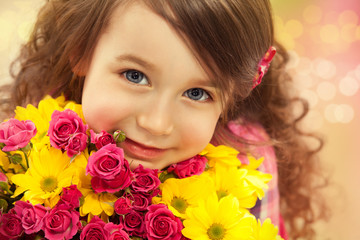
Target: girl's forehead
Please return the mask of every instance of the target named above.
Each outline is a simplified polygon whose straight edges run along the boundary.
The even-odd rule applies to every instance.
[[[141,66],[154,73],[172,72],[176,72],[180,69],[184,78],[200,79],[202,82],[206,81],[212,83],[212,78],[210,78],[208,72],[201,63],[185,37],[177,31],[164,19],[143,3],[137,1],[117,8],[114,12],[107,28],[100,37],[98,45],[100,46],[102,52],[108,51],[108,54],[113,54],[118,62],[131,62]]]
[[[156,59],[158,50],[168,50],[168,55],[173,54],[173,58],[179,58],[184,55],[188,55],[195,64],[192,65],[200,66],[201,70],[201,75],[205,75],[212,82],[214,82],[213,72],[204,61],[203,57],[195,50],[189,37],[183,32],[178,29],[175,29],[171,23],[158,14],[155,10],[151,8],[142,1],[128,1],[128,2],[117,7],[113,13],[110,22],[104,34],[109,34],[109,32],[116,33],[119,38],[124,39],[128,39],[132,36],[136,36],[133,40],[133,44],[129,44],[129,51],[132,50],[141,54],[141,51],[153,52],[152,57]],[[206,61],[212,61],[209,57]],[[177,44],[172,45],[174,42]]]

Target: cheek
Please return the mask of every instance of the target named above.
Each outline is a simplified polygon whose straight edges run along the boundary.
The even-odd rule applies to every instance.
[[[182,144],[185,148],[190,150],[193,152],[192,156],[198,153],[203,150],[210,141],[214,133],[218,118],[214,117],[212,118],[199,118],[195,120],[190,122],[182,128]]]
[[[90,127],[91,129],[98,130],[97,127],[98,127],[96,123],[99,122],[101,122],[101,120],[100,120],[102,116],[103,115],[99,114],[99,110],[101,106],[98,105],[98,102],[94,101],[93,98],[89,97],[86,93],[83,94],[82,103],[82,108],[84,117],[86,122]]]
[[[117,104],[107,98],[103,98],[99,96],[95,97],[91,97],[89,98],[85,95],[83,98],[82,107],[83,105],[83,112],[86,123],[88,124],[90,128],[97,132],[104,130],[105,131],[113,130],[122,119],[126,117],[129,113],[128,114],[129,109],[125,108],[122,104]]]

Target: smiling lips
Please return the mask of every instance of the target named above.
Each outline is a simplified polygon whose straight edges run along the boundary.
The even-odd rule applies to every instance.
[[[121,143],[121,146],[129,157],[131,157],[144,160],[150,160],[161,156],[166,150],[167,149],[162,149],[146,146],[132,140],[128,138],[126,138],[124,142]]]

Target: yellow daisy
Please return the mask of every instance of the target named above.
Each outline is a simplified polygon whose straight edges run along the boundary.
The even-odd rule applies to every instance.
[[[171,178],[166,180],[163,184],[159,185],[162,192],[162,196],[161,199],[155,200],[157,204],[160,202],[166,204],[173,214],[178,217],[185,218],[186,209],[190,206],[197,206],[200,199],[205,199],[210,193],[216,191],[212,188],[211,179],[208,175],[203,173],[202,175],[198,176],[193,176],[188,178],[180,179]]]
[[[257,159],[253,156],[251,154],[247,154],[247,159],[248,157],[249,162],[250,163],[241,165],[241,169],[242,168],[250,170],[254,170],[258,169],[261,164],[263,163],[264,159],[264,157],[262,157],[258,159]]]
[[[252,187],[255,191],[255,196],[259,198],[261,200],[262,198],[265,194],[264,189],[268,189],[268,187],[267,183],[272,179],[272,175],[261,172],[257,170],[256,169],[261,165],[264,160],[264,158],[255,159],[252,155],[248,155],[249,160],[249,164],[247,165],[242,165],[241,168],[247,170],[247,173],[245,179],[246,180],[248,185]]]
[[[29,168],[25,174],[16,174],[11,179],[13,183],[17,185],[17,187],[13,197],[15,197],[24,192],[23,201],[29,201],[33,204],[45,204],[45,206],[54,207],[60,198],[60,194],[63,188],[78,183],[78,179],[76,175],[76,170],[70,163],[70,158],[60,150],[52,148],[48,149],[43,147],[40,151],[33,151],[30,157]]]
[[[225,146],[223,145],[215,146],[209,143],[206,147],[199,155],[205,156],[209,161],[209,163],[208,161],[210,167],[214,167],[216,163],[217,164],[224,164],[228,166],[240,166],[241,164],[240,160],[236,157],[239,153],[238,151],[231,147]]]
[[[231,194],[237,198],[239,202],[239,206],[244,209],[245,208],[249,208],[253,207],[256,203],[257,198],[256,194],[256,189],[251,185],[247,184],[247,179],[248,170],[244,169],[239,169],[236,167],[226,167],[222,165],[217,165],[214,169],[214,171],[209,171],[214,181],[216,192],[219,198],[221,198]]]
[[[263,223],[262,225],[259,219],[257,222],[254,218],[252,225],[253,231],[253,236],[252,236],[254,240],[284,240],[278,234],[278,227],[274,226],[269,218],[267,218]]]
[[[183,221],[184,227],[182,233],[186,238],[201,240],[227,240],[250,239],[252,234],[251,227],[253,216],[247,213],[239,211],[239,204],[236,198],[231,195],[218,199],[215,193],[205,200],[201,201],[197,207],[187,209],[187,219]]]
[[[117,199],[117,197],[112,194],[108,193],[96,193],[92,191],[90,191],[85,195],[84,199],[84,203],[80,208],[80,215],[82,216],[86,216],[87,214],[98,215],[98,216],[105,213],[108,217],[109,216],[113,215],[114,211],[114,203]]]

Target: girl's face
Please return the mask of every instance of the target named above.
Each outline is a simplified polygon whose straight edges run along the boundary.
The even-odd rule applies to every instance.
[[[124,131],[127,138],[120,146],[124,149],[125,156],[133,168],[141,164],[145,167],[156,169],[161,169],[173,163],[188,159],[201,151],[210,142],[222,110],[220,98],[212,82],[193,54],[184,42],[166,22],[144,5],[139,3],[133,4],[116,8],[107,30],[101,35],[97,44],[89,67],[86,72],[86,76],[82,99],[83,109],[85,118],[90,127],[96,131],[104,130],[110,132],[118,129]]]

